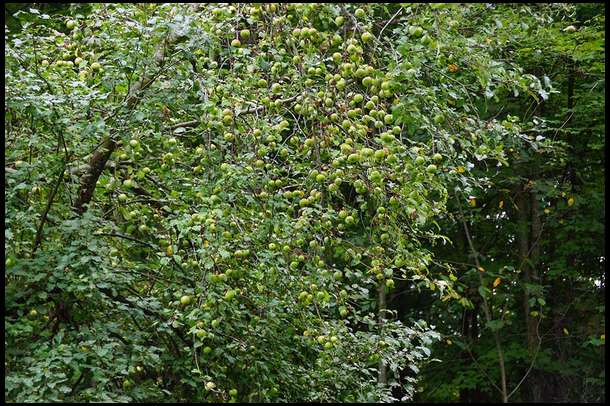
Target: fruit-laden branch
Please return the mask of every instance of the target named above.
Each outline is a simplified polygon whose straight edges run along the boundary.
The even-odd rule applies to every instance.
[[[261,105],[244,110],[236,112],[236,117],[249,114],[255,114],[264,111],[268,106]],[[174,130],[181,127],[186,128],[197,126],[202,120],[192,120],[178,123],[173,125],[169,127],[170,130]],[[280,99],[279,102],[283,104],[291,102],[295,100],[299,96],[297,95],[284,99]]]
[[[100,288],[99,290],[105,295],[113,301],[117,301],[126,305],[133,308],[136,308],[144,313],[145,315],[157,320],[165,320],[165,318],[162,314],[148,308],[137,305],[139,304],[134,303],[127,298],[118,294],[107,288]],[[178,328],[171,325],[169,327],[174,331],[174,335],[181,339],[185,345],[189,345],[190,343],[184,336],[184,332]],[[173,337],[169,336],[172,340],[173,342]]]
[[[100,148],[95,151],[90,160],[88,170],[81,178],[81,183],[78,198],[74,205],[75,211],[81,216],[86,210],[86,205],[91,201],[99,177],[103,171],[109,158],[117,146],[117,142],[110,135],[105,137]],[[165,61],[166,50],[171,43],[175,42],[179,37],[171,35],[158,45],[155,54],[155,62],[159,70],[155,75],[144,74],[142,78],[133,85],[125,99],[128,108],[132,109],[136,106],[139,99],[144,90],[150,86],[155,79],[159,77],[159,73],[162,69]]]

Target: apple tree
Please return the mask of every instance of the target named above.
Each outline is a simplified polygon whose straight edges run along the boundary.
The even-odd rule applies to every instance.
[[[468,12],[484,12],[484,6],[441,4],[269,4],[95,4],[87,14],[71,8],[66,15],[49,15],[35,8],[17,12],[22,30],[6,32],[5,105],[6,397],[14,401],[385,401],[412,399],[419,368],[431,356],[430,347],[439,335],[425,320],[402,321],[387,306],[388,294],[430,292],[445,300],[460,300],[449,273],[432,275],[427,269],[434,259],[428,245],[448,242],[438,224],[455,185],[467,188],[485,181],[471,172],[472,162],[493,167],[507,165],[506,143],[521,136],[520,124],[479,115],[485,101],[503,92],[543,92],[540,80],[490,52],[489,42],[478,43],[458,24]],[[475,62],[467,69],[459,62],[466,57]]]

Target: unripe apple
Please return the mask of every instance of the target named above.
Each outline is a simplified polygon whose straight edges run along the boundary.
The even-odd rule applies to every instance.
[[[224,298],[226,299],[224,300],[230,301],[234,298],[236,294],[235,290],[228,290],[225,294]]]
[[[353,153],[348,156],[348,162],[353,164],[359,162],[360,160],[360,155],[356,153]]]
[[[379,160],[383,159],[386,155],[385,150],[381,149],[377,150],[376,150],[374,154],[374,158],[377,160]]]
[[[371,86],[373,83],[373,79],[369,76],[366,77],[362,79],[362,84],[367,87]],[[371,104],[367,103],[366,107],[370,110],[371,109],[375,106],[374,105],[372,102]]]

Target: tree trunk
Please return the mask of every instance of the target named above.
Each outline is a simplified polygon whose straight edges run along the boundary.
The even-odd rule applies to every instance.
[[[524,283],[523,304],[524,316],[526,331],[526,341],[529,354],[529,362],[533,362],[538,345],[537,332],[537,326],[538,322],[536,317],[532,317],[530,303],[531,295],[528,285],[535,283],[537,274],[535,270],[535,259],[532,254],[540,232],[540,221],[538,211],[538,203],[537,198],[534,193],[530,192],[528,185],[523,185],[516,195],[518,235],[518,246],[519,250],[518,254],[522,279]],[[541,402],[541,386],[534,366],[522,387],[524,394],[524,401]],[[530,223],[532,226],[530,230]]]
[[[538,271],[540,250],[541,226],[539,207],[539,203],[537,195],[534,191],[530,191],[530,205],[531,223],[529,251],[528,258],[530,262],[529,273],[529,279],[528,283],[532,283],[536,284],[540,282]],[[538,337],[537,326],[539,322],[539,316],[532,316],[528,314],[528,348],[531,354],[536,351],[539,342]]]
[[[107,136],[102,143],[102,144],[92,156],[89,162],[89,169],[81,178],[81,184],[79,194],[74,206],[75,211],[81,216],[86,210],[86,206],[92,199],[98,179],[105,167],[108,160],[113,152],[116,148],[116,142],[109,136]]]
[[[469,345],[479,339],[479,328],[478,317],[480,310],[480,301],[476,287],[473,287],[466,291],[465,295],[473,304],[473,309],[465,308],[463,313],[461,334],[464,341]],[[480,388],[478,386],[474,388],[461,388],[459,394],[459,403],[480,403],[485,400]],[[457,233],[454,239],[454,242],[457,252],[467,257],[468,249],[465,244],[465,236],[461,233]],[[467,369],[474,367],[473,361],[469,352],[466,348],[460,352],[460,358],[463,362],[462,365]]]

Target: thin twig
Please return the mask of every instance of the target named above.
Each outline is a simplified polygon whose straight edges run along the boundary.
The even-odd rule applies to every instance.
[[[377,38],[380,40],[382,36],[383,32],[389,24],[391,24],[398,15],[398,14],[402,12],[404,8],[402,7],[400,7],[400,8],[391,18],[384,26],[381,30]]]
[[[96,233],[93,235],[100,236],[105,236],[116,237],[125,239],[136,242],[143,245],[147,246],[152,249],[153,249],[157,248],[155,246],[147,242],[137,239],[133,237],[117,233]]]
[[[534,365],[538,354],[541,347],[542,339],[540,336],[538,331],[542,318],[539,318],[538,321],[537,327],[536,327],[539,343],[533,358],[528,369],[520,381],[516,386],[511,393],[507,395],[507,400],[517,391],[520,386],[525,380],[531,371]]]
[[[501,388],[502,400],[503,404],[508,402],[506,380],[506,373],[504,363],[504,358],[498,331],[492,330],[492,334],[495,342],[499,360],[498,360],[500,369],[502,390]],[[469,246],[474,258],[477,268],[480,268],[480,263],[478,257],[478,253],[475,248],[467,226],[463,212],[460,205],[458,203],[458,208],[460,213],[460,217],[462,222]],[[488,303],[485,296],[481,295],[483,302],[483,308],[486,320],[488,323],[492,320]],[[482,277],[478,271],[480,286],[484,286]]]
[[[32,254],[36,252],[40,245],[42,241],[42,234],[44,226],[47,220],[48,214],[51,208],[56,194],[61,184],[63,179],[66,166],[66,162],[64,162],[64,165],[61,171],[58,175],[56,182],[52,191],[48,198],[46,207],[36,232]]]

